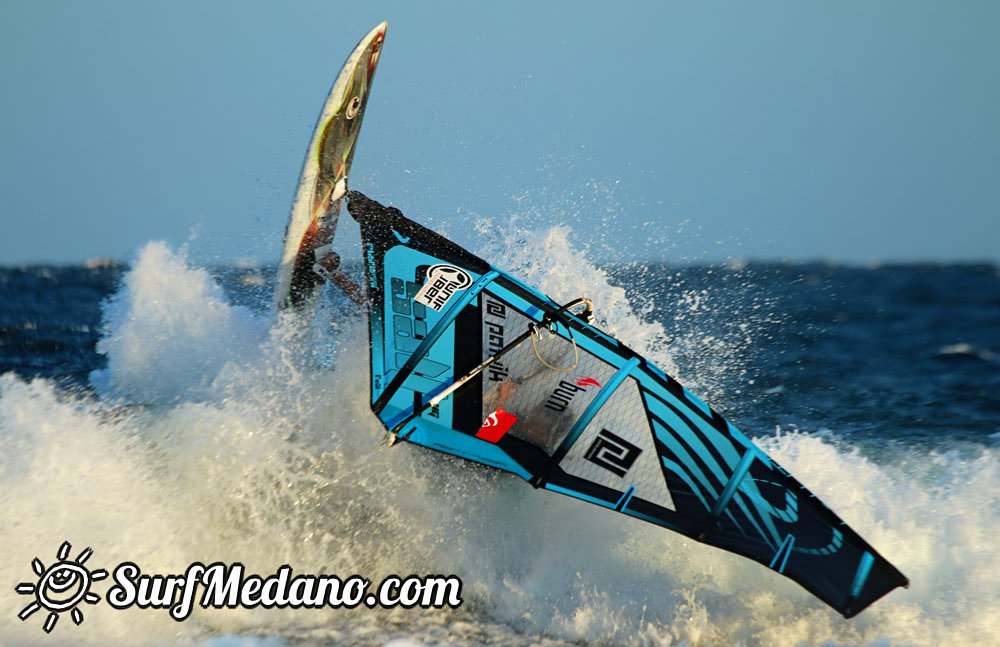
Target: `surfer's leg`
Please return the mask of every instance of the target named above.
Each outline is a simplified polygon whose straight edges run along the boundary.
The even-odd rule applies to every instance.
[[[363,305],[364,301],[364,294],[360,285],[347,278],[340,270],[340,259],[339,255],[331,250],[327,253],[317,260],[313,270],[319,275],[331,282],[339,288],[357,305]]]
[[[360,306],[364,304],[364,295],[360,285],[350,280],[343,274],[338,272],[331,279],[335,285],[341,289],[355,304]]]

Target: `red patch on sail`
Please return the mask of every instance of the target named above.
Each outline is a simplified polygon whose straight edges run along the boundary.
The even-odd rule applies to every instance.
[[[505,411],[501,408],[499,408],[489,415],[477,432],[475,436],[491,443],[497,443],[513,425],[517,421],[517,417]]]

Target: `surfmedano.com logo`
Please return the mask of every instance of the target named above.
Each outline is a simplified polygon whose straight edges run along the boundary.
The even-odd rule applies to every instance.
[[[196,604],[204,608],[288,608],[297,609],[342,608],[353,609],[363,604],[369,608],[458,608],[461,604],[462,580],[455,575],[445,576],[437,575],[400,577],[396,575],[388,575],[372,590],[372,581],[359,575],[352,575],[343,580],[335,575],[295,574],[287,563],[266,577],[247,573],[243,564],[217,562],[207,566],[199,562],[192,563],[183,574],[143,574],[139,566],[132,562],[122,562],[111,573],[115,584],[107,591],[106,600],[113,609],[123,610],[133,607],[165,610],[178,622],[187,620]],[[23,582],[14,587],[17,593],[36,598],[17,614],[23,622],[43,608],[49,612],[42,628],[47,633],[52,631],[62,613],[67,611],[78,626],[85,618],[79,607],[81,601],[95,606],[102,598],[89,590],[93,582],[109,577],[106,569],[90,571],[83,565],[94,552],[88,547],[74,560],[69,560],[71,545],[67,540],[58,550],[56,563],[46,568],[39,558],[32,560],[31,567],[39,579],[36,583]]]
[[[82,624],[84,616],[79,607],[80,603],[96,604],[101,600],[98,595],[90,591],[91,584],[108,576],[107,570],[101,569],[90,571],[83,565],[92,554],[92,550],[88,547],[73,561],[68,560],[71,549],[71,542],[65,541],[60,547],[57,553],[57,561],[47,568],[38,557],[34,558],[31,564],[32,569],[39,578],[37,583],[25,582],[20,583],[14,588],[18,594],[35,596],[35,600],[23,608],[18,615],[22,621],[26,620],[39,610],[44,609],[49,613],[43,624],[43,629],[47,634],[54,628],[62,612],[69,611],[71,619],[78,625]]]

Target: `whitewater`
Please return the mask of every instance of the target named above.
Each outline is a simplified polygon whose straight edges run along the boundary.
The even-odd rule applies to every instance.
[[[719,409],[736,415],[743,430],[909,577],[911,588],[896,590],[851,621],[844,619],[793,583],[748,560],[565,497],[531,489],[515,477],[405,444],[378,446],[384,431],[368,407],[368,334],[365,319],[337,295],[330,295],[308,326],[274,314],[174,247],[154,241],[141,248],[101,307],[96,349],[103,359],[84,384],[12,370],[0,377],[0,643],[5,645],[64,644],[252,646],[319,645],[485,645],[637,644],[652,645],[991,645],[1000,640],[1000,436],[980,433],[975,440],[943,431],[935,443],[898,437],[884,442],[848,429],[775,414],[766,407],[804,373],[785,372],[775,384],[758,384],[758,398],[741,397],[734,385],[762,379],[749,363],[771,324],[791,327],[764,283],[739,283],[743,301],[722,302],[723,291],[656,268],[630,268],[627,277],[588,260],[568,228],[516,229],[482,225],[479,254],[560,301],[586,295],[595,302],[596,325],[649,357]],[[51,564],[62,541],[94,549],[87,566],[109,568],[129,560],[151,573],[183,573],[191,562],[241,562],[251,572],[272,573],[285,563],[302,573],[359,574],[374,581],[392,574],[454,574],[462,578],[464,604],[458,609],[200,609],[180,623],[159,609],[117,611],[103,602],[85,606],[79,627],[64,616],[50,635],[41,631],[41,614],[22,622],[16,615],[27,602],[14,587],[33,578],[31,559]],[[937,355],[982,363],[995,376],[996,359],[987,347],[952,346]],[[831,407],[874,418],[887,415],[875,405],[847,397]],[[252,294],[267,294],[266,272],[248,267],[236,272]],[[670,302],[646,296],[653,283],[674,285]],[[57,288],[40,277],[35,299],[53,302]]]

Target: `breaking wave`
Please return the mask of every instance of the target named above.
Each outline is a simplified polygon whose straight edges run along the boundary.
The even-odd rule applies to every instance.
[[[44,379],[27,382],[11,374],[0,377],[0,507],[4,516],[0,633],[8,643],[152,644],[186,642],[231,645],[245,639],[259,645],[428,643],[519,644],[575,642],[670,645],[885,644],[988,644],[1000,634],[1000,580],[989,565],[1000,564],[1000,464],[996,449],[893,450],[874,458],[828,434],[780,433],[757,441],[912,579],[911,589],[894,592],[854,620],[845,620],[794,584],[754,563],[568,498],[533,490],[514,477],[410,446],[375,446],[384,431],[368,408],[366,323],[357,315],[338,319],[335,328],[322,315],[309,327],[234,303],[211,273],[162,243],[149,243],[139,253],[116,295],[105,305],[101,350],[108,368],[92,375],[93,391],[70,391]],[[283,563],[305,573],[361,574],[374,580],[392,573],[455,573],[463,579],[465,605],[457,611],[385,610],[201,610],[180,625],[158,610],[115,611],[103,603],[84,608],[85,622],[42,633],[37,616],[20,622],[15,615],[26,603],[13,586],[33,578],[30,563],[35,556],[47,564],[67,539],[75,548],[92,547],[94,569],[133,560],[147,573],[181,573],[193,561],[243,562],[251,573],[271,574]],[[571,245],[566,228],[507,231],[488,243],[492,260],[557,298],[578,297],[576,286],[586,284],[599,316],[597,324],[674,372],[670,344],[698,342],[668,337],[668,325]],[[743,368],[730,356],[714,367],[718,375]]]

